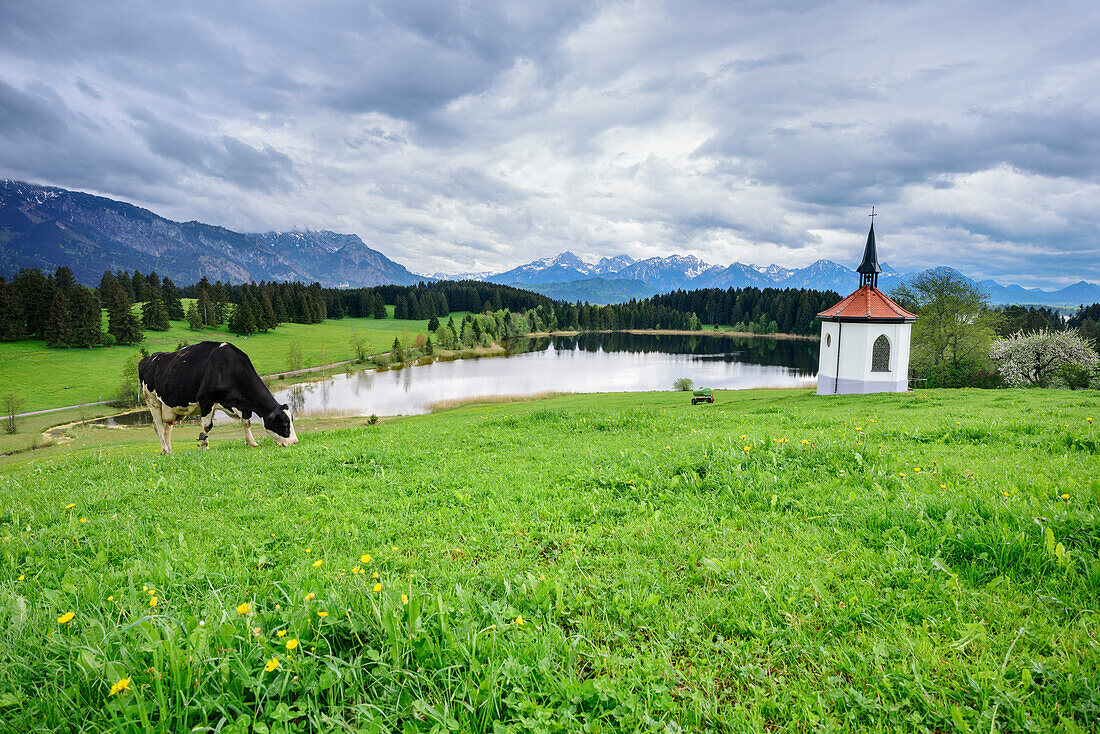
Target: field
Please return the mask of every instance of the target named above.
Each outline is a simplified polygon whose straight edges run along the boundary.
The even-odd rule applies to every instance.
[[[717,392],[716,404],[694,407],[676,393],[565,396],[531,402],[466,406],[432,415],[336,429],[302,425],[296,447],[248,449],[235,429],[218,430],[210,452],[197,451],[188,427],[177,432],[177,454],[161,458],[151,429],[117,432],[113,443],[80,429],[66,453],[33,452],[0,473],[0,731],[535,731],[1096,731],[1100,717],[1100,399],[1096,393],[1036,391],[924,391],[900,395],[819,398],[804,391]]]
[[[46,347],[43,341],[27,340],[0,344],[0,396],[12,391],[24,400],[23,412],[112,399],[118,391],[122,368],[127,359],[141,348],[151,352],[173,350],[181,341],[219,340],[236,344],[246,351],[261,375],[287,369],[287,353],[291,342],[300,344],[304,363],[316,365],[350,359],[355,355],[349,341],[354,332],[366,337],[375,353],[388,351],[396,336],[405,342],[420,333],[427,334],[427,320],[396,320],[392,318],[393,306],[388,306],[391,318],[380,320],[371,318],[327,320],[319,324],[284,324],[269,332],[246,337],[230,334],[224,326],[199,332],[191,331],[184,322],[173,321],[168,332],[145,331],[145,341],[133,347],[117,346],[93,349],[58,349]],[[465,312],[455,312],[456,322],[464,316]]]

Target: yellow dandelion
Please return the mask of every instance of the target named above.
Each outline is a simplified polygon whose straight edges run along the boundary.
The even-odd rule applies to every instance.
[[[271,658],[265,666],[265,672],[271,672],[279,667],[279,662],[277,658]]]
[[[392,546],[392,551],[396,552],[398,551],[398,547],[396,546]]]
[[[323,564],[323,559],[318,559],[312,564],[314,568],[319,567]]]
[[[408,594],[402,594],[401,599],[401,601],[403,605],[407,605],[409,603],[409,599],[407,595]]]
[[[80,518],[79,522],[82,523],[82,524],[87,522],[87,518],[85,517],[81,517],[83,518]]]
[[[158,598],[156,596],[152,596],[149,600],[149,607],[151,608],[156,606],[158,602]]]
[[[21,574],[18,578],[18,579],[16,580],[21,581],[25,579],[25,575],[23,574]]]
[[[377,592],[381,591],[382,586],[380,583],[376,583],[373,588],[373,592]]]
[[[899,472],[899,477],[903,478],[907,475],[903,472]]]
[[[306,595],[305,600],[307,601],[311,600],[315,598],[315,593],[311,592]]]
[[[947,485],[946,484],[942,484],[940,485],[941,489],[947,489]]]
[[[310,553],[311,551],[311,549],[310,548],[306,548],[305,551],[305,553]]]
[[[525,623],[525,621],[522,616],[523,615],[518,615],[514,622],[515,626],[519,627],[523,627]]]
[[[1069,494],[1062,494],[1060,499],[1067,500],[1069,499]]]
[[[287,630],[283,629],[285,630],[278,630],[276,633],[277,637],[281,638],[287,635]]]
[[[921,472],[921,468],[919,467],[914,467],[914,472],[918,473]]]
[[[288,651],[293,651],[299,646],[299,642],[297,638],[292,638],[286,642],[285,646]]]
[[[354,574],[352,575],[361,573],[362,569],[358,566],[356,566],[351,569],[351,572]]]
[[[380,577],[379,573],[376,571],[375,570],[372,574],[372,578],[377,579],[381,578]]]
[[[109,595],[107,598],[107,601],[113,601],[114,599],[113,595]]]
[[[250,602],[244,602],[237,607],[237,611],[240,615],[244,615],[248,613],[250,609]]]
[[[71,611],[64,614],[57,619],[58,624],[67,624],[75,617],[75,613]]]
[[[131,685],[131,678],[122,678],[112,685],[109,694],[111,696],[119,694],[129,689]]]
[[[75,503],[70,503],[64,508],[67,510],[69,510],[75,508]]]
[[[368,554],[363,554],[360,558],[360,562],[363,564],[369,564],[371,561],[371,556]]]
[[[318,613],[317,611],[317,616],[321,618],[324,618],[328,616],[328,612],[320,611]]]

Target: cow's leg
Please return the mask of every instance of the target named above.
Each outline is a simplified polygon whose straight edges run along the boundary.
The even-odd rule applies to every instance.
[[[208,437],[213,427],[213,423],[215,408],[212,406],[200,406],[201,415],[202,433],[200,433],[199,440],[201,448],[205,449],[209,449],[208,441]]]
[[[165,423],[162,416],[162,406],[161,401],[147,390],[145,390],[145,397],[147,405],[150,411],[153,423],[161,444],[161,454],[171,454],[170,433],[170,425],[166,432]]]
[[[250,447],[256,447],[259,445],[253,436],[250,425],[250,420],[244,418],[242,421],[244,427],[246,442]]]

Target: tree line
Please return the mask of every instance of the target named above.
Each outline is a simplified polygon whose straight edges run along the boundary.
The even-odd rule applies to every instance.
[[[170,319],[183,319],[180,291],[169,278],[161,278],[155,273],[105,273],[98,288],[90,288],[77,283],[70,269],[63,266],[48,275],[35,268],[23,268],[9,281],[0,276],[0,340],[7,341],[29,338],[44,340],[51,347],[92,347],[116,344],[134,344],[144,339],[144,330],[168,330]],[[143,303],[140,317],[133,312],[135,294],[140,294]],[[107,324],[104,330],[102,314],[104,308],[107,312]]]

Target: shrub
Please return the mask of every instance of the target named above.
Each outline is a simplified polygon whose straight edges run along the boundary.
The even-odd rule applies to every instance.
[[[1012,387],[1069,387],[1066,376],[1076,385],[1081,384],[1082,374],[1092,374],[1100,364],[1100,360],[1091,343],[1075,331],[1049,331],[1044,329],[1030,333],[1021,332],[993,343],[990,353],[1006,383]]]
[[[673,386],[674,390],[679,391],[691,391],[694,387],[693,379],[683,377],[674,381]]]

